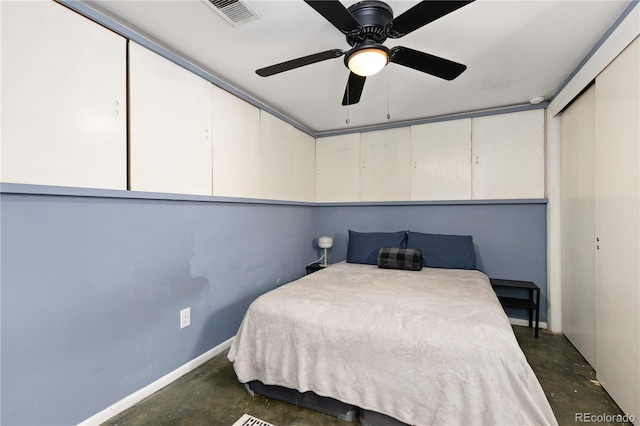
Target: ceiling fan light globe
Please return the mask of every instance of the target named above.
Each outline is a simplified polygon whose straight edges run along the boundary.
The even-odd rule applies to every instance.
[[[365,48],[367,49],[362,49],[350,54],[347,60],[347,65],[351,72],[364,77],[367,77],[375,74],[382,70],[389,62],[389,54],[383,50],[376,48]]]

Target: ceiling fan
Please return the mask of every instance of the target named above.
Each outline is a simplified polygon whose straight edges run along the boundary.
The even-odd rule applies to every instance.
[[[400,38],[474,1],[422,1],[397,17],[393,19],[393,11],[385,2],[374,0],[364,0],[346,8],[337,0],[320,1],[312,0],[303,0],[345,35],[347,41],[352,48],[347,51],[334,49],[302,57],[259,69],[255,72],[260,76],[265,77],[326,60],[338,58],[345,54],[344,63],[351,70],[341,105],[351,105],[359,102],[366,78],[378,72],[391,62],[423,72],[447,80],[452,80],[459,76],[467,67],[465,65],[402,46],[397,46],[390,49],[382,44],[388,38]]]

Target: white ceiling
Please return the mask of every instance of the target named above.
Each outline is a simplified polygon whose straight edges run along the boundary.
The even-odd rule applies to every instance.
[[[389,47],[400,45],[440,56],[467,65],[467,70],[455,80],[447,81],[392,63],[378,74],[367,79],[360,103],[347,107],[341,105],[348,74],[342,58],[329,60],[264,78],[254,73],[256,69],[310,54],[333,49],[348,50],[349,46],[340,32],[304,2],[293,0],[249,0],[250,5],[261,15],[261,19],[233,27],[201,0],[82,0],[88,5],[270,107],[317,134],[339,130],[425,119],[446,115],[527,104],[532,96],[551,97],[631,2],[627,0],[568,0],[506,1],[478,0],[399,39],[389,39],[384,44]],[[388,1],[396,17],[417,3],[413,1]],[[342,1],[346,8],[356,1]]]

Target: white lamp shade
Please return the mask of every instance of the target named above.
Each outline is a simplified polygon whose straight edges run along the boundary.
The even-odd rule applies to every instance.
[[[332,238],[327,236],[323,236],[323,237],[318,238],[318,247],[323,248],[331,248],[333,244],[333,240]]]

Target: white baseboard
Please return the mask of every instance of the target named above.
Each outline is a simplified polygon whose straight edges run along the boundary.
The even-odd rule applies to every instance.
[[[527,319],[525,319],[513,318],[509,317],[509,320],[512,325],[515,325],[528,327],[529,323]],[[539,322],[539,327],[540,329],[544,329],[548,328],[547,326],[547,322]],[[535,320],[534,318],[533,325],[535,328]]]
[[[131,407],[145,398],[156,392],[224,351],[230,347],[235,336],[233,336],[210,350],[183,365],[143,388],[133,393],[80,423],[79,426],[99,425],[114,416]]]

